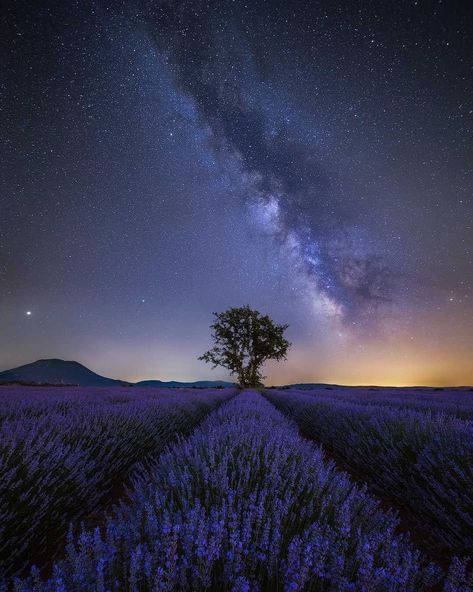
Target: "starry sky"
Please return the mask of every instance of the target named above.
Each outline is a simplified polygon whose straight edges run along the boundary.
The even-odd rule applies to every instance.
[[[49,356],[78,360],[101,374],[129,380],[228,378],[224,369],[213,371],[197,358],[210,344],[211,312],[248,304],[289,325],[288,338],[294,343],[286,362],[266,365],[267,384],[310,381],[349,384],[473,384],[473,19],[466,3],[424,1],[375,2],[269,1],[51,0],[47,2],[8,1],[1,36],[3,65],[0,73],[1,159],[0,226],[0,370]]]

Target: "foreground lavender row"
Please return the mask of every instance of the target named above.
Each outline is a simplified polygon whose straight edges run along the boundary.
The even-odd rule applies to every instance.
[[[418,553],[403,535],[396,534],[397,520],[391,512],[381,511],[375,499],[354,484],[330,462],[325,460],[320,449],[298,435],[297,427],[257,393],[245,392],[219,408],[186,440],[174,445],[149,467],[140,469],[135,476],[129,502],[118,507],[101,530],[84,531],[76,538],[70,537],[65,559],[55,564],[53,577],[45,583],[36,573],[26,581],[16,583],[16,592],[167,591],[191,590],[234,591],[336,591],[413,592],[427,589],[439,578],[439,570],[423,564]],[[468,591],[468,585],[462,581],[462,564],[456,563],[444,590],[450,592]]]
[[[91,389],[63,388],[59,389],[4,387],[0,389],[0,515],[0,578],[19,573],[26,563],[36,562],[40,565],[51,560],[59,544],[65,540],[69,523],[91,515],[123,480],[133,465],[151,452],[157,455],[174,434],[189,431],[208,412],[233,393],[218,391],[195,391],[181,392],[129,389]]]
[[[473,423],[452,417],[405,409],[399,409],[376,405],[363,405],[330,397],[286,391],[267,391],[266,395],[276,406],[298,422],[306,436],[315,438],[346,461],[379,492],[409,509],[413,519],[426,535],[428,543],[437,554],[470,555],[473,549]]]

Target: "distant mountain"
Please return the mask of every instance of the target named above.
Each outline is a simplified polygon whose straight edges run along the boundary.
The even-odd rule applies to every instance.
[[[326,384],[318,383],[294,383],[296,384],[286,385],[285,384],[286,388],[297,389],[308,389],[308,390],[327,386],[331,386]]]
[[[445,387],[433,386],[392,386],[362,385],[342,385],[322,383],[298,383],[294,384],[268,387],[268,388],[287,390],[315,390],[320,389],[341,391],[345,390],[356,391],[382,391],[386,394],[390,392],[399,392],[401,391],[405,393],[412,392],[451,391],[473,390],[472,387],[466,386]]]
[[[295,384],[276,386],[271,388],[282,389],[307,390],[323,388],[329,389],[334,388],[348,388],[346,387],[332,384],[318,383],[295,383]]]
[[[200,381],[188,382],[170,381],[150,380],[146,380],[135,383],[135,386],[140,387],[169,388],[207,388],[230,387],[238,386],[234,383],[225,381]]]
[[[75,361],[67,361],[59,359],[43,359],[32,363],[0,372],[0,383],[46,384],[57,385],[100,386],[108,386],[133,385],[133,383],[107,378],[95,373],[83,365]],[[168,388],[202,388],[235,387],[235,383],[223,381],[200,381],[190,382],[148,380],[137,383],[133,386],[143,387]]]
[[[59,359],[43,359],[13,369],[0,372],[0,383],[11,382],[17,382],[39,384],[94,386],[116,386],[129,383],[122,381],[104,377],[95,373],[76,361],[67,361]]]

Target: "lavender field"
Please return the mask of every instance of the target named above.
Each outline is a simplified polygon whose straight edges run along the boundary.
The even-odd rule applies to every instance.
[[[392,592],[432,590],[454,592],[473,591],[473,577],[468,563],[473,547],[473,394],[466,391],[445,392],[353,391],[346,389],[239,391],[233,389],[181,390],[124,388],[34,388],[4,387],[0,389],[0,516],[1,590],[21,592],[97,591],[327,591]]]
[[[90,388],[0,387],[0,394],[0,571],[2,578],[23,574],[30,564],[47,565],[64,544],[69,527],[86,519],[97,519],[98,512],[116,499],[121,492],[129,473],[137,463],[158,454],[180,434],[186,434],[210,411],[232,395],[233,391],[183,391],[116,388]]]

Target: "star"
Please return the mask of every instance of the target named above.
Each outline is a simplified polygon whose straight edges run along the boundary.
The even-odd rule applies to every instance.
[[[37,14],[14,2],[4,83],[15,97],[4,107],[5,134],[13,161],[3,178],[0,209],[7,216],[0,233],[0,319],[15,318],[10,341],[14,363],[24,360],[25,350],[39,356],[50,338],[58,351],[82,360],[98,350],[97,369],[109,374],[148,373],[157,350],[167,371],[205,377],[206,368],[197,359],[212,311],[247,304],[288,325],[298,354],[267,380],[283,381],[280,371],[295,379],[302,360],[318,360],[332,380],[349,380],[347,372],[360,373],[359,380],[407,381],[432,376],[432,347],[441,357],[443,336],[454,344],[445,372],[458,382],[472,382],[470,337],[473,330],[473,232],[473,186],[469,167],[473,86],[467,7],[451,15],[445,2],[436,6],[436,17],[424,3],[376,12],[345,2],[343,15],[328,2],[322,14],[309,2],[266,3],[233,0],[214,12],[209,3],[187,2],[200,8],[182,13],[179,2],[159,3],[159,8],[124,11],[112,2],[107,15],[84,8],[84,3],[69,2],[67,11],[51,11],[40,2]],[[407,344],[416,359],[399,369],[397,352]],[[69,18],[84,24],[79,48],[70,29]],[[54,24],[43,37],[35,34],[38,20]],[[434,347],[423,324],[438,331]],[[373,354],[385,364],[382,369],[369,358]],[[348,371],[345,363],[348,350],[353,353]],[[317,372],[310,361],[306,375]],[[267,16],[271,3],[279,8]],[[125,338],[114,344],[119,330]],[[385,33],[395,28],[395,38]]]

